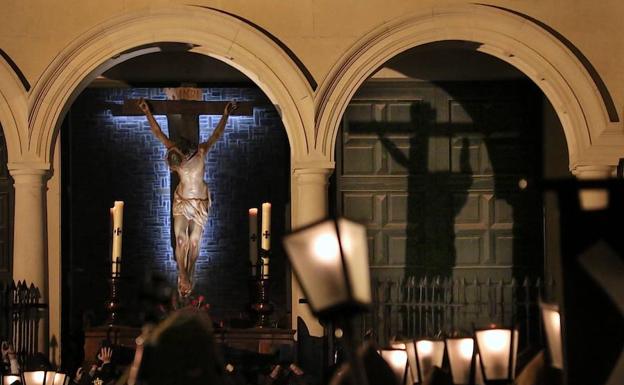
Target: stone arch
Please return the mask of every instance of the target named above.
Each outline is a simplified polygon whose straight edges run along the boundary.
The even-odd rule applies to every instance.
[[[373,72],[391,58],[411,48],[424,44],[448,40],[463,40],[480,44],[479,51],[496,57],[514,66],[535,82],[553,105],[563,126],[568,148],[570,169],[589,164],[600,165],[615,165],[623,153],[624,137],[621,133],[621,123],[610,121],[609,113],[596,84],[577,56],[556,36],[532,21],[509,11],[484,5],[473,4],[434,8],[385,23],[361,38],[337,63],[321,86],[315,104],[315,145],[319,152],[333,160],[337,133],[343,113],[356,91]]]
[[[14,162],[18,159],[22,159],[22,155],[25,151],[24,145],[25,143],[24,137],[27,130],[27,95],[25,90],[10,65],[0,58],[0,123],[5,137],[9,163]]]
[[[311,150],[308,138],[312,137],[313,127],[313,107],[311,87],[297,66],[279,46],[263,33],[244,22],[229,15],[205,8],[191,6],[157,7],[123,15],[96,26],[75,40],[58,55],[34,86],[29,99],[29,106],[27,147],[41,162],[50,163],[53,144],[64,114],[75,97],[96,76],[112,66],[133,57],[154,51],[154,44],[165,42],[192,44],[190,51],[216,58],[238,69],[258,85],[274,104],[280,114],[289,138],[293,163],[306,158]]]

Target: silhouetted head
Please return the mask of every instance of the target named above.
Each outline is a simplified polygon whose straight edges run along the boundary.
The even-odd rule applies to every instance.
[[[151,334],[146,340],[139,371],[139,376],[143,385],[171,385],[175,384],[194,385],[220,385],[224,383],[224,367],[223,362],[218,352],[210,318],[205,312],[192,310],[181,310],[174,313],[153,330]]]

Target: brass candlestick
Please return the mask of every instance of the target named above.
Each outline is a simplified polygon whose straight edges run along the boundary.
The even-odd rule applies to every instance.
[[[269,251],[261,249],[260,252],[260,257],[256,266],[252,266],[252,275],[250,283],[250,296],[251,302],[250,309],[253,323],[257,327],[271,327],[269,318],[275,308],[273,306],[269,301],[270,282],[269,277]]]
[[[109,279],[110,296],[106,303],[106,309],[108,316],[106,323],[109,326],[114,326],[118,324],[119,318],[119,314],[121,307],[118,295],[118,287],[120,280],[121,262],[119,256],[111,265],[111,275]]]

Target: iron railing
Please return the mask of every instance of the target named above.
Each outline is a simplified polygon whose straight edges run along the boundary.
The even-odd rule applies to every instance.
[[[18,281],[18,283],[13,282],[3,287],[0,287],[0,305],[1,315],[0,336],[3,341],[7,341],[11,343],[17,355],[18,361],[22,367],[27,367],[30,361],[38,351],[38,347],[40,328],[41,324],[44,320],[46,304],[41,303],[41,295],[39,289],[32,284],[28,285],[25,281]]]
[[[432,337],[457,333],[470,334],[474,328],[494,324],[517,327],[520,332],[520,348],[525,347],[541,340],[541,324],[539,320],[539,300],[545,292],[551,293],[554,285],[551,279],[546,283],[541,279],[527,277],[520,281],[513,279],[508,281],[488,279],[484,281],[433,277],[410,277],[398,280],[372,280],[373,304],[371,312],[364,316],[359,323],[362,335],[369,335],[382,346],[387,345],[393,338],[409,338]]]

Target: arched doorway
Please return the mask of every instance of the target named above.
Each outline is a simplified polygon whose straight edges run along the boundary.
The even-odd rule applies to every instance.
[[[521,15],[501,9],[480,5],[440,7],[439,8],[388,22],[368,34],[353,47],[334,68],[333,72],[322,85],[317,100],[317,141],[323,153],[331,157],[342,152],[335,140],[339,125],[344,122],[347,107],[367,79],[383,64],[412,48],[435,42],[452,41],[461,41],[474,45],[474,50],[493,56],[512,65],[531,80],[549,100],[565,135],[568,169],[582,172],[585,165],[594,164],[604,169],[607,176],[621,153],[621,134],[614,143],[608,144],[607,132],[615,132],[619,117],[610,113],[609,101],[597,91],[599,82],[592,77],[576,55],[555,35]],[[455,150],[461,155],[463,147],[471,147],[470,139],[467,146],[459,144]],[[461,175],[462,157],[458,155],[457,165]],[[411,145],[407,144],[402,150],[409,153]],[[451,157],[445,160],[452,166]],[[409,120],[410,112],[408,107],[406,114]],[[372,204],[371,213],[377,209]],[[537,211],[533,217],[539,219]]]
[[[276,108],[286,131],[290,148],[291,171],[300,163],[309,166],[307,161],[314,152],[310,138],[313,132],[312,87],[300,69],[274,39],[245,21],[211,9],[188,6],[166,6],[125,14],[97,26],[69,44],[53,61],[31,91],[30,98],[29,131],[26,146],[30,163],[24,162],[23,166],[27,168],[36,161],[39,168],[51,168],[52,155],[63,118],[78,94],[97,76],[115,65],[135,57],[158,50],[157,45],[161,42],[187,44],[190,52],[215,58],[237,69],[248,77],[261,89]],[[52,320],[60,320],[60,292],[50,292],[50,312]],[[61,266],[60,253],[55,257],[49,257],[48,266]],[[20,273],[26,277],[32,276],[26,266],[21,266]],[[60,335],[59,328],[52,325],[50,335]],[[43,272],[37,272],[36,282],[43,282]],[[44,253],[37,253],[37,257],[44,265]],[[297,216],[297,204],[293,204],[292,215]],[[36,242],[43,249],[44,238]],[[53,239],[51,244],[52,250],[57,245]],[[56,275],[51,278],[60,281],[61,277]],[[59,223],[49,223],[58,228]]]
[[[335,198],[337,213],[367,225],[373,286],[379,306],[371,319],[379,320],[373,328],[386,339],[394,335],[420,336],[466,328],[469,323],[510,321],[518,313],[511,301],[516,282],[525,283],[534,295],[538,281],[553,275],[548,269],[548,261],[558,259],[556,255],[545,256],[544,244],[557,243],[556,235],[544,227],[544,214],[552,216],[551,207],[545,213],[538,182],[544,177],[570,176],[566,163],[568,158],[562,129],[552,108],[539,89],[519,71],[499,60],[474,50],[474,44],[458,41],[447,41],[419,46],[394,57],[375,73],[356,93],[346,110],[336,148]],[[411,303],[409,309],[389,310],[401,302]],[[497,309],[493,312],[487,304],[492,296],[496,298]],[[478,289],[483,296],[474,298]],[[465,304],[457,305],[459,296]]]
[[[156,109],[155,116],[166,135],[173,139],[181,135],[198,134],[198,143],[207,140],[219,120],[222,110],[212,111],[213,105],[236,99],[241,106],[229,120],[223,135],[207,154],[205,176],[212,202],[202,238],[194,276],[194,297],[203,296],[214,322],[246,322],[249,297],[247,282],[249,278],[248,209],[270,201],[276,209],[272,216],[271,232],[275,240],[284,235],[287,217],[281,208],[287,207],[289,196],[290,149],[287,136],[276,109],[258,87],[239,71],[215,59],[185,51],[182,45],[161,45],[162,51],[135,57],[113,67],[105,72],[82,92],[69,109],[61,131],[63,182],[63,288],[63,363],[80,362],[80,354],[66,348],[80,347],[80,336],[106,320],[105,308],[92,298],[106,298],[109,294],[106,276],[110,259],[107,210],[115,200],[124,200],[122,275],[126,277],[122,292],[124,306],[134,310],[123,315],[123,324],[136,327],[164,316],[171,305],[156,304],[142,301],[140,292],[156,285],[175,294],[177,268],[174,254],[173,225],[171,215],[175,174],[170,173],[165,161],[166,149],[151,132],[145,116],[133,106],[139,98],[148,99]],[[278,242],[273,242],[271,300],[276,306],[275,320],[283,318],[287,308],[285,259]],[[166,94],[175,91],[177,86],[190,84],[201,93],[201,100],[184,103],[170,100]],[[191,103],[197,111],[185,110]],[[81,288],[91,285],[88,294]]]

